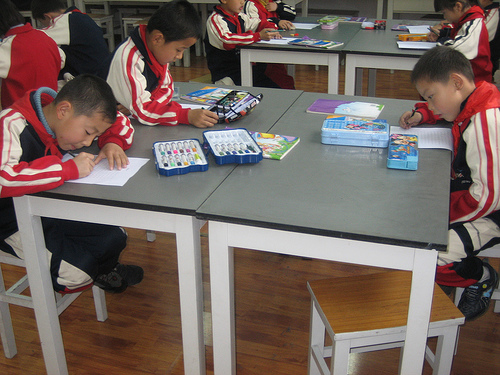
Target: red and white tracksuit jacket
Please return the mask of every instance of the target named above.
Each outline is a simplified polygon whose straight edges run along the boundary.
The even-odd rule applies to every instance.
[[[267,10],[264,4],[261,0],[247,0],[245,3],[243,12],[254,18],[258,18],[261,20],[267,20],[274,23],[278,26],[279,20],[285,20],[292,21],[296,18],[296,13],[295,8],[285,3],[281,0],[277,0],[273,1],[277,4],[277,10],[272,12]],[[269,2],[273,2],[272,0],[267,1]]]

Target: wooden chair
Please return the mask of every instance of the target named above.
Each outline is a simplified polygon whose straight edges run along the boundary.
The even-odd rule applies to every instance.
[[[308,288],[311,295],[311,316],[308,375],[325,374],[344,375],[348,373],[349,353],[366,352],[404,346],[411,282],[411,271],[390,271],[376,274],[327,279],[308,282]],[[450,373],[458,335],[459,326],[466,320],[453,303],[440,288],[435,286],[428,337],[438,337],[436,353],[427,348],[426,358],[433,368],[433,374],[442,375]],[[332,347],[325,347],[325,330],[332,342]],[[324,358],[331,357],[330,369]]]
[[[29,287],[27,275],[24,276],[6,291],[2,271],[0,266],[0,334],[6,358],[12,358],[17,354],[17,350],[9,308],[9,304],[12,304],[26,307],[33,308],[33,302],[30,296],[21,294]],[[105,296],[105,292],[94,285],[92,288],[97,320],[103,322],[108,318]],[[83,292],[62,295],[62,294],[54,292],[58,315],[59,315]],[[24,260],[18,258],[6,253],[0,251],[0,264],[7,264],[25,268]]]

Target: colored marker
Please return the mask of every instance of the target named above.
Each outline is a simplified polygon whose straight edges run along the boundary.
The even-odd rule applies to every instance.
[[[192,141],[190,141],[190,145],[193,152],[196,152],[197,150],[195,146],[195,143]]]
[[[165,147],[167,154],[171,155],[172,153],[172,149],[170,145],[170,143],[166,143]]]

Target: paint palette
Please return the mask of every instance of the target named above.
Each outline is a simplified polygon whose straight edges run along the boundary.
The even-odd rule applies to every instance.
[[[236,163],[240,164],[251,163],[257,163],[263,159],[263,152],[247,130],[243,128],[238,128],[236,129],[212,130],[202,132],[206,144],[214,156],[217,164],[221,164]]]
[[[183,139],[185,140],[165,141],[158,141],[153,144],[153,153],[155,157],[155,164],[159,173],[166,176],[185,174],[191,172],[197,172],[206,171],[208,168],[208,163],[202,149],[201,145],[197,139]]]

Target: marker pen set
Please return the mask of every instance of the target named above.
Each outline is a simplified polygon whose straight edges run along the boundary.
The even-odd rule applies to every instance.
[[[203,134],[204,140],[214,157],[217,164],[221,164],[236,163],[240,164],[251,163],[257,163],[263,159],[262,151],[258,145],[247,130],[243,128],[238,128],[236,129],[213,130],[205,131]]]
[[[197,139],[186,139],[184,140],[155,142],[153,145],[153,152],[155,159],[156,168],[160,174],[168,176],[181,174],[185,174],[191,172],[206,171],[208,168],[208,163],[203,152],[201,145]]]

